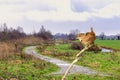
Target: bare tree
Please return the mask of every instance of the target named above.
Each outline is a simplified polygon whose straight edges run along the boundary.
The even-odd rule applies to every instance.
[[[39,32],[35,34],[37,35],[35,36],[42,38],[46,40],[53,38],[53,36],[51,32],[50,31],[45,29],[43,25],[42,25]]]
[[[26,35],[23,30],[23,28],[19,26],[17,29],[12,28],[8,28],[6,23],[5,22],[2,26],[1,24],[0,33],[0,40],[4,41],[5,40],[16,39],[26,36]]]
[[[1,35],[2,37],[1,38],[2,40],[6,40],[7,38],[8,31],[7,24],[5,22],[2,27]]]
[[[75,40],[78,33],[79,35],[80,31],[77,29],[73,30],[71,30],[69,36],[68,34],[68,39],[73,40]]]
[[[18,26],[17,28],[17,32],[18,30],[21,34],[22,33],[24,32],[22,27]]]
[[[101,34],[99,36],[100,39],[103,40],[105,39],[105,35],[104,32],[101,32]]]
[[[116,36],[118,41],[119,39],[120,41],[120,34],[117,34]]]

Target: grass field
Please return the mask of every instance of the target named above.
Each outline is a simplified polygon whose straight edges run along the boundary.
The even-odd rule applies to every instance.
[[[21,52],[19,55],[19,50],[16,55],[14,45],[15,44],[9,43],[2,42],[0,46],[0,79],[6,80],[4,79],[10,80],[11,78],[15,78],[21,80],[61,80],[62,75],[47,75],[50,73],[56,71],[60,70],[59,69],[57,66],[47,62],[34,58],[28,55],[23,55],[23,57],[21,57]],[[91,75],[75,74],[67,76],[67,79],[70,80],[107,80],[120,80],[120,54],[119,52],[115,53],[103,53],[99,52],[97,53],[89,52],[85,52],[84,54],[77,64],[80,65],[92,68],[101,72],[105,72],[110,74],[114,74],[116,76],[112,77],[113,76],[105,77],[106,76],[102,77],[97,75]],[[70,48],[71,44],[60,44],[62,45],[52,46],[47,46],[43,53],[45,55],[53,57],[56,57],[63,60],[69,61],[71,62],[75,57],[75,55],[80,51],[78,50],[73,50]],[[106,46],[108,47],[111,46],[111,48],[119,49],[120,47],[118,44],[119,44],[119,41],[114,41],[110,40],[110,41],[105,40],[101,41],[102,40],[96,40],[97,45]],[[38,44],[39,42],[39,40],[37,39],[34,40],[33,38],[28,40],[32,40],[33,41],[23,40],[19,41],[25,43],[25,45],[33,44],[32,42],[37,42],[35,43],[34,44]],[[103,42],[106,41],[108,42]],[[114,47],[113,45],[114,43]],[[26,43],[27,41],[27,44]],[[105,44],[106,43],[108,44]]]
[[[108,47],[108,48],[120,50],[120,40],[98,40],[98,39],[94,42],[100,46]]]
[[[111,80],[116,80],[117,77],[118,79],[118,80],[120,79],[119,75],[120,77],[120,52],[112,53],[104,53],[100,52],[96,53],[92,52],[85,52],[81,59],[76,63],[79,65],[83,65],[81,66],[89,67],[93,69],[101,72],[105,72],[109,74],[113,74],[116,76]],[[60,44],[62,45],[49,46],[46,48],[46,52],[48,52],[48,55],[47,53],[43,52],[43,54],[45,53],[45,55],[53,57],[56,57],[63,60],[70,61],[70,62],[73,61],[74,57],[75,59],[75,55],[80,51],[78,50],[73,50],[70,48],[70,44]],[[103,80],[105,79],[101,79],[99,80]]]
[[[119,80],[119,79],[109,76],[104,77],[106,76],[91,75],[79,74],[71,74],[67,76],[66,79],[67,80]],[[44,80],[49,80],[47,79],[52,80],[61,80],[62,76],[63,75],[52,75],[47,77],[49,78]]]
[[[0,80],[50,80],[49,77],[45,76],[52,72],[57,71],[60,69],[55,65],[44,61],[39,59],[37,59],[29,55],[23,54],[22,50],[23,48],[23,52],[24,51],[23,47],[26,46],[30,45],[34,45],[42,43],[42,40],[38,38],[32,37],[27,37],[19,39],[16,41],[16,40],[0,42]],[[15,47],[15,41],[17,44],[17,50]]]
[[[7,80],[5,79],[10,80],[12,78],[17,78],[14,80],[18,79],[19,80],[41,80],[46,79],[45,76],[50,73],[56,71],[60,69],[57,67],[57,66],[47,62],[34,58],[33,57],[29,55],[25,55],[24,58],[22,58],[19,56],[12,56],[5,60],[1,59],[3,60],[0,60],[0,80],[1,80],[1,76],[3,79],[3,80]]]

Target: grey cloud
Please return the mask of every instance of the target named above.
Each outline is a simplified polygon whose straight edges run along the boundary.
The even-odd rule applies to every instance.
[[[81,12],[89,10],[89,8],[83,4],[78,2],[77,0],[71,0],[71,9],[76,12]]]
[[[35,28],[37,32],[40,28],[42,24],[43,25],[44,25],[45,28],[49,30],[55,34],[56,33],[60,33],[58,32],[63,33],[68,33],[72,30],[75,29],[79,29],[81,33],[82,32],[86,32],[90,30],[90,27],[93,27],[97,35],[98,35],[102,32],[103,32],[108,35],[110,35],[120,33],[120,26],[119,28],[120,24],[120,18],[105,19],[99,18],[96,20],[92,19],[92,20],[86,22],[82,22],[76,21],[78,22],[74,21],[76,22],[72,21],[60,22],[51,21],[41,22],[34,22],[32,21],[30,22],[26,20],[27,21],[23,21],[27,23],[25,24],[23,24],[23,28],[24,27],[26,32],[32,32],[34,27],[34,30]],[[24,25],[25,25],[27,26],[25,27]]]

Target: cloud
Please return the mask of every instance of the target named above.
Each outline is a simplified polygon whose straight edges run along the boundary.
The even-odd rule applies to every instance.
[[[86,12],[81,13],[77,13],[69,12],[70,13],[65,12],[53,11],[43,12],[36,10],[35,11],[31,11],[26,13],[26,17],[31,20],[40,21],[47,21],[45,20],[52,21],[85,21],[91,16]]]
[[[116,3],[112,3],[114,4],[110,4],[106,6],[105,7],[100,9],[101,10],[95,9],[94,12],[92,14],[93,16],[103,18],[107,18],[120,17],[120,9],[119,11],[120,4]]]
[[[13,1],[7,0],[0,0],[0,4],[18,4],[26,2],[24,1],[26,0],[11,0]]]
[[[86,0],[11,0],[13,1],[7,0],[0,0],[0,20],[1,22],[12,23],[16,23],[17,21],[21,21],[26,18],[30,20],[39,22],[50,21],[79,21],[81,22],[90,20],[96,18],[107,18],[120,17],[120,11],[119,9],[120,5],[120,1],[118,0],[88,0],[90,1]],[[78,10],[74,8],[82,8],[83,9],[82,12],[77,11]],[[83,4],[80,7],[79,6],[79,4]],[[76,5],[77,2],[77,7],[73,7]],[[75,9],[76,11],[74,11]]]
[[[116,3],[112,3],[114,4],[110,4],[102,8],[98,9],[92,9],[91,11],[77,12],[73,12],[72,10],[66,11],[58,11],[60,10],[54,11],[47,11],[47,12],[35,10],[36,11],[31,11],[26,14],[27,18],[28,18],[32,20],[41,21],[49,20],[56,21],[88,21],[89,19],[93,19],[97,17],[98,18],[107,18],[120,17],[120,9],[119,11],[120,4]]]
[[[15,5],[17,6],[9,5],[5,5],[7,4],[3,5],[0,5],[0,23],[16,23],[17,21],[22,19],[23,15],[23,13],[21,12],[17,12],[17,9],[19,9],[19,6]]]
[[[112,3],[120,3],[120,0],[71,0],[73,3],[74,6],[76,6],[77,3],[78,8],[80,6],[82,5],[82,6],[86,6],[87,8],[92,9],[92,8],[101,8]],[[75,5],[74,4],[75,4]]]

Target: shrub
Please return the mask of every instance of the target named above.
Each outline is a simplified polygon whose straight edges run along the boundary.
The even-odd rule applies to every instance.
[[[72,49],[81,50],[84,48],[83,44],[79,42],[73,42],[71,46]]]
[[[78,42],[73,42],[71,46],[72,49],[78,50],[82,50],[84,47],[82,43]],[[94,45],[94,46],[88,49],[88,51],[95,51],[96,52],[101,51],[101,47],[100,47],[96,45]]]
[[[88,51],[93,51],[97,52],[102,50],[101,47],[100,47],[96,45],[94,45],[94,46],[88,49]]]

